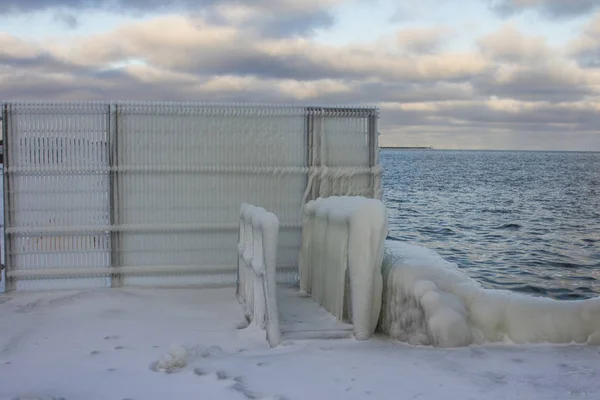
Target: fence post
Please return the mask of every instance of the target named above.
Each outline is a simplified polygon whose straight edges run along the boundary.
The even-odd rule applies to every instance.
[[[13,267],[11,257],[11,242],[7,229],[11,226],[10,197],[10,180],[9,176],[10,166],[10,145],[12,130],[8,131],[12,122],[10,116],[11,108],[7,102],[3,106],[2,117],[3,139],[3,188],[4,222],[4,234],[5,272],[6,281],[5,284],[5,291],[8,292],[16,290],[14,278],[9,277]]]
[[[322,161],[321,137],[323,128],[322,123],[324,116],[324,109],[308,107],[306,108],[307,114],[307,133],[308,137],[307,142],[308,149],[307,162],[307,166],[309,167],[309,175],[313,173],[310,169],[322,166],[323,160]],[[307,201],[313,200],[319,197],[320,189],[320,178],[314,175],[312,182],[310,182],[310,175],[308,180],[311,184],[308,195]],[[321,123],[319,127],[317,127],[317,122]]]
[[[119,224],[119,196],[118,183],[119,149],[118,140],[119,136],[118,131],[118,105],[113,105],[108,104],[107,127],[108,131],[109,173],[109,202],[110,224],[111,228]],[[120,233],[113,229],[110,233],[111,253],[111,268],[118,268],[120,265]],[[111,275],[111,287],[118,287],[122,286],[122,275],[114,271]],[[114,108],[114,123],[113,120],[113,106]]]
[[[369,167],[374,170],[369,175],[369,185],[372,190],[372,197],[380,200],[380,182],[379,173],[375,172],[374,168],[376,168],[379,164],[378,132],[378,116],[375,110],[368,115],[368,122],[369,152]]]

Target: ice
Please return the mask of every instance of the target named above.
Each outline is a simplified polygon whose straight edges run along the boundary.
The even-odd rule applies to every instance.
[[[237,293],[244,306],[247,319],[266,331],[268,341],[273,346],[277,346],[280,342],[280,332],[276,290],[276,268],[279,227],[279,221],[276,215],[268,212],[263,208],[244,203],[240,209],[239,237],[238,250],[239,261],[238,270],[238,284]],[[243,324],[238,326],[243,329]]]
[[[300,262],[301,289],[311,294],[314,299],[339,319],[349,317],[354,325],[354,337],[361,340],[369,338],[374,332],[379,317],[382,285],[381,268],[385,238],[387,234],[387,210],[381,201],[359,197],[338,197],[334,196],[309,202],[305,205]],[[349,279],[349,291],[348,288],[347,275]]]
[[[384,286],[382,313],[380,329],[391,337],[413,344],[432,345],[443,347],[453,347],[490,342],[535,343],[574,343],[600,345],[600,298],[575,301],[563,301],[537,297],[501,290],[486,289],[436,253],[425,248],[396,241],[387,241],[383,268]]]
[[[244,316],[232,289],[163,289],[122,288],[96,290],[0,294],[0,400],[27,399],[145,400],[194,399],[242,400],[247,399],[327,400],[332,399],[393,399],[400,398],[426,400],[453,398],[486,400],[499,399],[549,399],[594,398],[600,391],[598,348],[586,346],[533,346],[491,345],[446,349],[410,346],[384,337],[373,337],[370,341],[344,340],[284,340],[280,347],[270,348],[265,341],[264,332],[253,325],[241,331],[234,327]],[[154,371],[148,366],[170,352],[173,343],[177,349],[187,349],[187,366],[169,371]]]
[[[184,347],[180,345],[172,345],[172,346],[168,353],[164,355],[161,359],[156,362],[154,369],[158,371],[171,371],[183,368],[187,366],[188,360],[188,350]]]

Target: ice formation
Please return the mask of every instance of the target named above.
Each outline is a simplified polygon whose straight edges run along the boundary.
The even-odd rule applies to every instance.
[[[387,210],[381,201],[359,197],[328,197],[309,202],[304,209],[304,217],[301,252],[299,261],[301,289],[309,294],[327,310],[340,319],[349,319],[353,322],[355,339],[363,340],[369,338],[376,327],[380,312],[382,283],[381,269],[385,239],[387,235]]]
[[[178,345],[172,345],[168,353],[164,355],[161,359],[156,362],[154,369],[158,371],[167,371],[167,372],[186,367],[188,362],[188,351],[185,347]]]
[[[277,346],[280,341],[279,319],[276,295],[276,266],[279,224],[278,217],[262,208],[247,204],[242,204],[240,211],[240,217],[238,251],[239,257],[237,294],[244,306],[246,316],[249,321],[253,321],[257,326],[267,331],[267,339],[272,346]]]
[[[392,337],[412,344],[431,345],[442,347],[455,347],[488,342],[537,343],[585,343],[600,346],[600,297],[577,301],[560,301],[552,299],[535,297],[503,290],[484,289],[481,285],[460,271],[457,266],[447,261],[431,250],[395,241],[387,241],[383,265],[383,302],[379,327],[382,331]]]

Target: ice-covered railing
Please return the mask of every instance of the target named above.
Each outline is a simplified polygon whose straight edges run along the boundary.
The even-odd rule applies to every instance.
[[[304,216],[301,251],[299,263],[300,289],[310,294],[312,298],[339,319],[352,322],[356,339],[363,340],[369,338],[374,332],[380,313],[382,283],[381,268],[388,225],[386,208],[380,200],[357,197],[328,197],[308,202],[304,208]]]
[[[537,343],[574,343],[600,345],[600,297],[576,301],[561,301],[502,290],[486,289],[436,253],[428,249],[395,241],[387,241],[383,267],[383,302],[379,329],[393,338],[417,345],[431,345],[441,347],[455,347],[488,342]]]
[[[275,215],[262,208],[247,204],[242,204],[240,211],[238,251],[238,273],[236,293],[244,308],[245,315],[249,322],[253,322],[259,327],[266,330],[268,342],[272,346],[277,346],[280,341],[279,319],[276,296],[276,267],[279,221]]]

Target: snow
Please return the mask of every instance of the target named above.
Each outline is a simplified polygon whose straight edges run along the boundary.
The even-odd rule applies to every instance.
[[[593,398],[600,392],[599,349],[590,346],[510,345],[492,345],[445,349],[413,346],[377,336],[368,341],[345,340],[290,340],[284,337],[280,347],[270,348],[264,339],[264,332],[252,325],[240,331],[234,327],[245,318],[232,289],[168,289],[122,288],[38,293],[27,292],[0,294],[0,400],[24,399],[115,400],[213,399],[232,400],[257,399],[384,399],[399,398],[424,400],[445,398],[468,399],[552,399]],[[158,361],[175,359],[186,362],[172,363],[171,368],[157,369]]]
[[[533,343],[575,343],[600,345],[600,297],[576,301],[563,301],[526,295],[508,291],[483,289],[481,285],[460,271],[457,267],[429,249],[396,241],[387,241],[383,270],[384,278],[384,291],[380,329],[393,338],[413,344],[433,345],[443,347],[453,347],[490,342]]]
[[[388,230],[387,211],[385,205],[379,200],[360,197],[341,197],[333,196],[312,201],[305,205],[300,262],[301,288],[308,293],[326,309],[340,319],[348,317],[353,321],[355,338],[361,340],[368,339],[374,332],[380,314],[382,283],[381,269],[385,240]],[[349,276],[349,292],[345,275]]]

